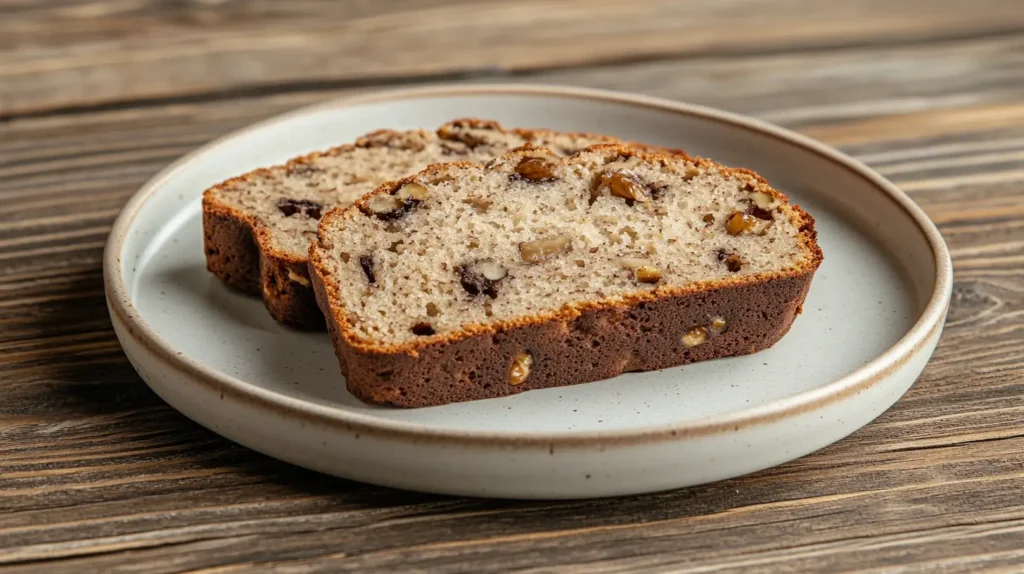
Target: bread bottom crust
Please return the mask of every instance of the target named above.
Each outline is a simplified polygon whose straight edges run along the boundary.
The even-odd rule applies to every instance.
[[[722,287],[630,305],[583,310],[574,320],[554,320],[420,347],[415,354],[371,352],[351,346],[341,335],[322,283],[314,272],[313,287],[328,324],[328,328],[350,392],[366,402],[408,407],[420,407],[507,396],[534,389],[572,385],[611,378],[626,372],[661,369],[716,358],[748,354],[769,348],[788,332],[807,295],[815,269],[809,269],[800,275],[771,279],[760,283]],[[522,384],[510,384],[510,373],[517,356],[525,352],[532,357],[528,375]],[[687,347],[683,335],[697,328],[704,328],[707,338],[703,343]],[[716,316],[725,320],[725,331],[716,334],[710,326]]]

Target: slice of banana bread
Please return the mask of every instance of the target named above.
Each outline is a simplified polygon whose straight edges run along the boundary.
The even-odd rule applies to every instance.
[[[317,220],[332,207],[347,205],[384,182],[407,176],[435,163],[460,160],[487,161],[523,144],[546,146],[564,155],[593,144],[619,141],[608,136],[523,129],[506,130],[494,121],[465,119],[450,121],[435,132],[383,130],[366,135],[354,143],[290,160],[287,164],[254,171],[216,185],[203,194],[204,244],[208,269],[227,284],[262,297],[267,309],[276,320],[298,327],[310,329],[323,328],[324,320],[313,297],[307,270],[308,249],[316,234]]]
[[[727,168],[705,160],[649,153],[618,145],[597,145],[564,159],[539,149],[517,149],[484,165],[463,162],[432,166],[416,175],[383,185],[348,208],[325,214],[310,253],[311,279],[351,392],[365,401],[411,407],[503,396],[527,390],[606,379],[624,372],[664,368],[700,360],[755,352],[771,346],[788,331],[803,302],[821,258],[812,217],[751,171]]]

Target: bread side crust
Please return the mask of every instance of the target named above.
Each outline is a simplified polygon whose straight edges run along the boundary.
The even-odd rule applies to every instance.
[[[310,281],[307,258],[275,248],[267,225],[257,218],[221,201],[219,195],[234,186],[278,174],[321,157],[339,156],[356,149],[357,144],[346,144],[295,158],[282,165],[258,169],[220,183],[206,190],[203,195],[204,248],[208,270],[229,286],[260,297],[273,318],[279,322],[305,330],[324,330],[324,317],[317,305]],[[458,125],[474,129],[488,129],[503,133],[514,134],[528,140],[540,135],[560,135],[617,141],[613,138],[584,132],[557,132],[550,130],[516,128],[508,129],[493,121],[470,118],[463,118],[450,121],[436,131],[439,135],[446,126]],[[377,130],[358,139],[377,139],[402,133],[392,130]],[[634,144],[643,149],[660,150],[669,154],[686,155],[682,150]]]
[[[525,390],[582,383],[613,377],[624,372],[665,368],[707,359],[752,353],[770,347],[788,331],[803,303],[823,255],[817,243],[813,217],[756,174],[746,169],[728,168],[703,159],[686,157],[697,165],[744,179],[756,189],[785,202],[779,209],[799,228],[801,240],[812,257],[795,269],[640,291],[617,299],[567,305],[556,311],[483,325],[469,325],[456,332],[440,334],[397,345],[379,345],[355,334],[340,303],[339,287],[325,268],[319,242],[311,245],[309,263],[312,285],[350,391],[367,402],[416,407],[511,395]],[[420,177],[432,178],[455,166],[472,166],[470,162],[432,165],[418,174],[382,185],[348,208],[332,210],[320,220],[320,240],[329,224],[349,210],[362,211],[374,195],[387,194]],[[704,344],[686,349],[681,336],[696,326],[705,326],[716,316],[733,318],[724,333],[712,336]],[[525,384],[509,384],[509,373],[516,355],[525,351],[533,356],[533,366]],[[640,151],[623,145],[605,144],[587,148],[654,161],[668,161],[667,155]],[[525,155],[537,151],[515,150],[506,155]]]
[[[662,369],[709,359],[754,353],[772,346],[790,329],[810,286],[813,272],[809,270],[802,274],[758,284],[729,286],[691,294],[661,298],[638,305],[593,306],[579,309],[574,318],[555,319],[472,335],[457,340],[429,343],[413,354],[368,352],[339,342],[338,324],[330,320],[328,325],[349,391],[365,402],[406,407],[420,407],[507,396],[533,389],[572,385],[611,378],[626,372]],[[686,349],[681,336],[695,325],[706,325],[712,316],[750,316],[734,322],[725,333],[710,338],[705,344]],[[509,383],[510,370],[517,355],[525,350],[532,355],[531,371],[525,382],[517,386]]]

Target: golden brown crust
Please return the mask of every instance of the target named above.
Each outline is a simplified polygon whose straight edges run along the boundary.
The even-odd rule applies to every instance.
[[[316,304],[309,282],[306,257],[275,248],[267,225],[255,217],[220,201],[219,196],[236,186],[286,173],[317,158],[339,156],[359,147],[386,145],[401,140],[430,137],[429,132],[418,130],[405,132],[383,129],[360,136],[355,142],[294,158],[281,165],[258,169],[222,182],[206,190],[203,197],[204,246],[209,270],[227,284],[260,297],[275,320],[298,328],[318,330],[324,329],[324,320]],[[614,138],[581,132],[558,132],[530,129],[506,129],[496,122],[474,118],[459,118],[441,126],[436,133],[440,136],[450,126],[492,130],[516,134],[527,140],[534,139],[538,134],[559,135],[582,138],[618,141]],[[683,151],[655,148],[684,155]]]
[[[823,260],[812,216],[796,205],[785,203],[780,208],[798,226],[800,239],[812,256],[800,266],[785,271],[755,274],[679,286],[668,285],[614,299],[567,305],[557,311],[483,325],[468,325],[458,332],[438,334],[395,345],[378,344],[356,334],[339,302],[338,287],[320,256],[325,246],[325,233],[333,220],[364,211],[373,196],[392,193],[405,184],[418,179],[428,180],[452,168],[472,166],[471,161],[447,164],[435,164],[414,175],[382,185],[347,208],[332,210],[321,219],[318,243],[311,246],[309,265],[316,299],[327,320],[328,328],[351,391],[365,400],[405,406],[419,406],[511,394],[525,389],[572,384],[606,378],[631,370],[663,368],[697,360],[757,351],[775,343],[789,328],[795,315],[799,313],[814,273]],[[625,317],[647,308],[665,309],[648,319],[636,319],[626,331],[631,337],[617,337],[615,342],[638,357],[616,371],[603,362],[592,377],[564,366],[564,362],[606,361],[609,356],[567,347],[566,327],[588,317]],[[732,334],[714,345],[672,358],[670,348],[679,347],[652,341],[638,347],[628,341],[643,340],[641,326],[646,320],[677,329],[714,309],[733,314],[742,307],[746,316],[761,314],[762,320],[744,320],[741,339]],[[509,388],[496,364],[508,365],[510,348],[500,347],[490,358],[477,347],[488,347],[483,342],[513,335],[521,342],[519,349],[530,348],[553,359],[562,356],[559,369],[527,386]],[[456,355],[472,367],[474,385],[464,386],[460,392],[445,392],[446,381],[437,381],[432,388],[424,383],[443,375],[441,367],[431,366],[432,361],[453,360]],[[749,182],[752,191],[761,191],[788,203],[788,198],[750,170],[723,167],[706,159],[685,157],[691,164]],[[631,156],[668,165],[679,159],[618,144],[599,144],[585,151],[606,151],[611,157]],[[515,157],[538,152],[537,148],[512,150],[505,157]],[[759,304],[747,309],[750,300]],[[696,321],[686,328],[703,325]]]

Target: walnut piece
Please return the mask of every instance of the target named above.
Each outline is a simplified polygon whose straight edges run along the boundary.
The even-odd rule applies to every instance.
[[[370,198],[368,202],[368,207],[370,211],[379,216],[386,215],[401,209],[403,203],[398,198],[392,195],[384,194],[379,194]]]
[[[422,184],[415,182],[409,182],[399,188],[395,195],[404,202],[409,200],[422,201],[426,200],[429,195],[428,189]]]
[[[752,229],[757,221],[755,217],[746,213],[735,211],[727,218],[725,225],[727,231],[730,235],[737,236]]]
[[[708,334],[707,329],[701,325],[688,330],[683,336],[682,341],[686,348],[691,348],[697,346],[706,342]]]
[[[516,178],[536,183],[550,182],[556,180],[555,171],[557,167],[557,160],[551,156],[523,156],[515,168]]]
[[[657,267],[646,265],[635,268],[635,279],[640,283],[651,284],[659,282],[662,278],[662,273]]]
[[[518,385],[524,383],[530,375],[531,369],[533,362],[533,358],[531,354],[526,352],[519,352],[514,359],[509,372],[509,384],[514,385]]]
[[[770,194],[760,191],[756,191],[751,194],[751,198],[756,206],[765,210],[770,210],[776,207],[774,198]]]
[[[725,332],[727,328],[727,322],[724,318],[720,316],[716,316],[711,319],[710,327],[711,331],[715,334],[721,334]]]
[[[522,261],[531,264],[536,264],[544,262],[553,256],[566,251],[571,247],[571,237],[566,234],[557,236],[521,243],[519,247]]]
[[[751,191],[750,198],[751,204],[746,211],[746,213],[758,219],[772,222],[774,219],[773,211],[780,205],[773,196],[763,191]],[[757,233],[757,235],[763,235],[767,228],[766,228]],[[752,190],[753,186],[748,183],[747,189]]]
[[[394,221],[405,215],[429,197],[429,191],[425,186],[416,182],[410,182],[403,185],[391,194],[376,194],[369,198],[366,207],[369,213],[385,221]]]
[[[607,189],[611,195],[635,202],[648,202],[651,198],[651,193],[647,186],[634,173],[623,170],[607,170],[598,176],[596,184],[592,190],[592,197],[596,197],[602,190]]]

